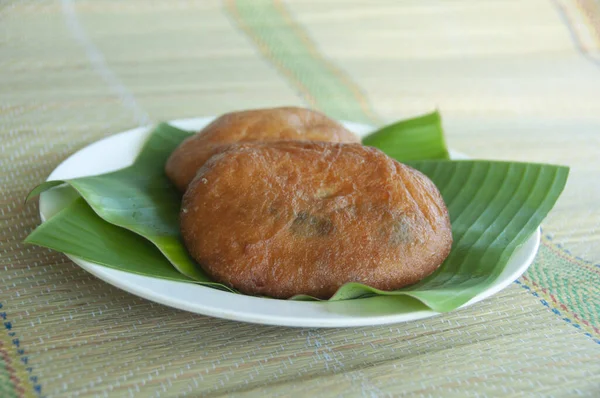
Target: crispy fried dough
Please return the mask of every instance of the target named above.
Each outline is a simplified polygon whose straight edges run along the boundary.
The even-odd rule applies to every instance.
[[[219,117],[197,134],[185,140],[171,155],[166,164],[165,170],[167,175],[180,191],[184,192],[200,167],[223,145],[237,142],[258,141],[295,140],[340,142],[360,142],[359,138],[338,123],[319,112],[303,108],[289,107],[267,109],[260,109],[229,113]]]
[[[286,298],[299,294],[305,294],[328,299],[339,287],[348,282],[360,282],[379,289],[392,290],[416,283],[436,270],[451,251],[452,238],[449,216],[441,195],[433,183],[421,173],[390,158],[377,149],[354,144],[291,141],[234,144],[212,157],[199,171],[183,198],[181,217],[182,235],[187,249],[212,278],[247,294]]]

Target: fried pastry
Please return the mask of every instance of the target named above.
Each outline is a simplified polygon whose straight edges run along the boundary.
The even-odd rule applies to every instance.
[[[392,159],[377,149],[356,144],[291,141],[235,144],[221,149],[199,171],[183,197],[181,216],[181,231],[184,242],[191,255],[215,281],[223,283],[247,294],[285,298],[305,294],[324,299],[331,297],[339,287],[348,282],[359,282],[383,290],[392,290],[416,283],[435,271],[449,254],[452,243],[451,227],[447,209],[437,188],[424,174]]]
[[[179,145],[171,155],[166,164],[165,169],[167,175],[180,191],[184,192],[200,167],[223,145],[237,142],[258,141],[293,140],[306,140],[336,142],[360,142],[359,138],[346,129],[342,125],[319,112],[308,109],[293,107],[281,107],[280,108],[249,110],[229,113],[219,117],[197,134],[187,139]]]

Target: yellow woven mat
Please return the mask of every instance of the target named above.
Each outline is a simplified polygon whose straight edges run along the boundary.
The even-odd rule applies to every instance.
[[[243,396],[495,396],[599,396],[600,387],[600,161],[600,4],[594,0],[417,2],[273,1],[191,1],[179,2],[51,1],[0,1],[0,322],[0,396],[215,396],[231,394]],[[199,316],[158,305],[111,287],[78,268],[60,254],[19,243],[39,222],[36,205],[22,205],[25,194],[69,154],[97,139],[142,124],[178,118],[220,114],[230,110],[285,104],[313,106],[339,118],[378,124],[437,108],[442,112],[450,146],[472,156],[569,164],[573,168],[567,190],[545,224],[541,250],[529,273],[503,292],[470,308],[427,320],[390,326],[343,329],[297,329],[249,325]]]

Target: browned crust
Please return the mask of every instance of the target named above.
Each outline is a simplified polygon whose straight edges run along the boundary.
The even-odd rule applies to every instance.
[[[451,227],[447,209],[436,186],[421,173],[388,157],[379,150],[355,144],[313,142],[282,141],[269,143],[235,144],[212,157],[200,170],[184,196],[181,217],[182,236],[190,253],[215,280],[236,288],[243,293],[285,298],[298,294],[307,294],[327,299],[345,282],[360,282],[384,290],[394,290],[417,282],[432,273],[449,254],[452,243]]]
[[[199,133],[187,139],[175,149],[166,163],[165,170],[167,175],[180,191],[184,192],[190,182],[194,177],[197,171],[222,145],[238,142],[286,140],[304,140],[338,142],[360,142],[359,138],[346,129],[342,125],[319,112],[308,109],[293,107],[281,107],[279,108],[250,110],[225,114],[212,122]]]

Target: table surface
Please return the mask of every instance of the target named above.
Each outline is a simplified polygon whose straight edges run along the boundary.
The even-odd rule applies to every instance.
[[[183,1],[173,2],[81,0],[0,2],[0,396],[340,396],[600,396],[600,10],[598,0],[382,1]],[[131,295],[106,284],[74,265],[62,254],[20,243],[39,223],[37,204],[22,204],[26,193],[72,152],[98,139],[135,126],[171,119],[221,114],[228,111],[285,104],[318,108],[333,117],[376,125],[438,109],[442,112],[449,146],[474,157],[568,164],[572,169],[566,191],[544,223],[541,249],[531,269],[508,289],[470,308],[430,319],[397,325],[343,329],[299,329],[251,325],[210,318],[168,308]]]

